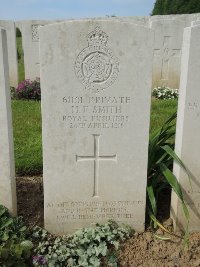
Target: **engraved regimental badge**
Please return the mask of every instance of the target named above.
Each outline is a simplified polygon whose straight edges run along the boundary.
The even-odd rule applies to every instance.
[[[88,34],[87,38],[88,42],[88,47],[82,50],[78,56],[75,63],[75,73],[78,78],[84,85],[86,89],[89,89],[96,93],[97,93],[113,84],[117,78],[119,71],[119,62],[117,58],[113,53],[111,49],[107,47],[108,35],[99,28],[101,27],[96,27],[95,30]]]

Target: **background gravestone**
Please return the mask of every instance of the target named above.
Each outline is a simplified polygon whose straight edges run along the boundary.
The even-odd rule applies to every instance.
[[[200,26],[185,28],[183,42],[183,49],[181,67],[181,72],[180,93],[178,109],[176,136],[176,142],[175,151],[185,164],[187,168],[189,168],[193,175],[191,178],[192,188],[191,187],[187,176],[183,170],[176,164],[174,166],[174,173],[178,178],[184,193],[184,198],[189,208],[190,215],[189,230],[192,231],[200,231],[200,156],[199,158],[200,150],[200,144],[199,140],[200,132],[200,92],[199,88],[200,80],[200,49],[199,45],[200,41]],[[172,194],[172,215],[176,229],[182,228],[187,225],[182,209],[180,201],[177,198],[175,194]]]
[[[18,84],[18,67],[17,54],[16,35],[15,23],[12,21],[10,21],[0,20],[0,27],[4,28],[6,30],[7,34],[8,55],[9,69],[9,75],[10,85],[14,87],[16,87]]]
[[[173,88],[179,88],[180,70],[180,64],[182,43],[182,39],[183,31],[185,26],[185,22],[174,19],[155,19],[151,21],[150,26],[155,32],[154,52],[153,71],[153,87],[162,86]]]
[[[38,32],[39,27],[49,23],[52,21],[40,20],[31,20],[29,21],[17,21],[16,24],[19,29],[20,29],[22,36],[22,43],[24,54],[25,79],[29,79],[34,80],[39,77],[40,77],[40,72],[39,51],[39,30]]]
[[[150,29],[132,24],[113,21],[93,20],[75,21],[44,26],[40,30],[40,48],[43,132],[44,186],[45,226],[50,232],[61,233],[72,232],[78,228],[92,225],[96,222],[104,222],[110,219],[129,224],[139,231],[144,230],[146,195],[148,140],[151,91],[153,34]]]
[[[13,144],[12,127],[12,119],[10,98],[9,77],[8,59],[7,48],[6,31],[0,27],[0,204],[4,205],[14,214],[16,214],[16,190],[15,181],[14,158]]]

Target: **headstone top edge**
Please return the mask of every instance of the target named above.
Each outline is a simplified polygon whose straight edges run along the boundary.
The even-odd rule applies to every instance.
[[[75,25],[79,23],[81,25],[86,24],[90,22],[99,23],[99,24],[104,23],[106,22],[110,24],[121,25],[125,25],[125,24],[130,26],[133,27],[144,29],[148,31],[149,32],[153,32],[152,29],[149,28],[149,26],[145,25],[138,24],[133,22],[134,23],[127,21],[121,21],[105,19],[97,20],[99,19],[89,19],[85,20],[79,19],[81,20],[73,20],[65,21],[54,23],[47,24],[42,27],[39,28],[39,33],[47,31],[53,27],[57,27],[66,25],[67,26],[75,24],[73,25]]]

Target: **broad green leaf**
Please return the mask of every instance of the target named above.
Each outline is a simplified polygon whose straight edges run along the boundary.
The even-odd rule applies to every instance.
[[[4,206],[2,205],[0,205],[0,217],[4,214],[6,210]]]
[[[161,163],[160,166],[160,168],[163,174],[171,186],[172,188],[180,199],[183,201],[183,197],[181,188],[174,174],[169,170],[164,163]]]
[[[171,186],[174,191],[177,195],[181,201],[182,202],[182,206],[185,216],[187,219],[188,221],[189,217],[189,213],[186,205],[185,204],[183,197],[182,191],[178,181],[176,177],[165,165],[165,164],[161,163],[163,164],[160,164],[160,167],[163,174]]]
[[[151,205],[151,207],[155,216],[157,215],[157,206],[155,197],[152,185],[148,185],[150,186],[147,186],[147,191],[148,195]]]
[[[162,149],[166,151],[173,159],[186,173],[188,176],[191,188],[192,188],[191,179],[191,177],[194,177],[190,170],[187,168],[175,152],[168,146],[163,146]]]
[[[7,227],[11,224],[12,224],[13,220],[12,218],[7,218],[5,222],[4,222],[0,225],[0,229],[3,229]]]

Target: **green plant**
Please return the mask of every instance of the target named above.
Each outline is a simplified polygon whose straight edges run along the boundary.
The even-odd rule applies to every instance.
[[[184,213],[187,220],[189,220],[189,215],[187,207],[185,203],[180,185],[172,170],[173,165],[173,161],[176,161],[186,172],[190,177],[190,173],[189,171],[178,157],[173,150],[174,150],[174,142],[176,118],[176,113],[174,113],[164,124],[160,129],[154,132],[150,136],[149,147],[148,174],[147,197],[147,201],[148,213],[155,227],[158,223],[156,219],[157,213],[157,203],[158,195],[160,191],[167,187],[171,187],[177,195],[181,201]]]
[[[170,89],[172,88],[161,86],[163,87],[158,87],[154,88],[152,92],[152,96],[158,99],[166,100],[169,99],[178,99],[179,91],[178,89]]]
[[[27,79],[19,83],[15,90],[15,94],[17,99],[35,100],[41,100],[41,95],[40,82],[39,78],[33,81],[29,81],[31,80]]]
[[[26,239],[27,232],[21,217],[12,217],[8,211],[4,206],[0,205],[0,266],[5,267],[21,267],[30,266],[28,264],[31,254],[31,250],[33,246],[32,242]]]
[[[24,66],[24,56],[22,44],[22,37],[17,37],[16,39],[17,43],[17,47],[18,59],[18,72],[19,80],[20,82],[24,80],[25,79]]]
[[[11,99],[13,100],[17,98],[16,94],[15,87],[10,87],[10,91]]]
[[[56,267],[68,266],[97,267],[104,263],[108,264],[110,266],[117,266],[117,255],[116,253],[119,247],[121,241],[123,241],[129,237],[131,233],[131,229],[127,226],[120,227],[114,222],[109,222],[102,225],[97,225],[93,228],[87,228],[79,230],[70,236],[55,237],[47,234],[45,230],[40,230],[39,228],[35,229],[33,235],[36,240],[43,239],[35,249],[35,255],[33,259],[34,266],[42,266],[49,267],[58,266]]]
[[[187,14],[196,13],[200,12],[200,2],[197,0],[157,0],[154,5],[153,12],[152,10],[152,15],[158,15],[177,14]]]
[[[19,28],[16,28],[16,37],[22,37],[21,32]]]

